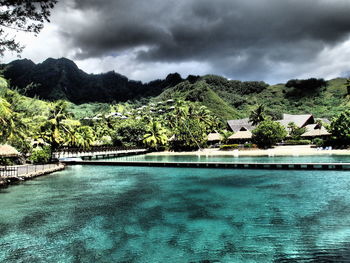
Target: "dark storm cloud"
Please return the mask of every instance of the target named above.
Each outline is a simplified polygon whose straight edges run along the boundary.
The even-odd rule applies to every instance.
[[[82,11],[89,15],[84,19],[72,23],[68,23],[62,29],[63,36],[70,40],[73,46],[81,51],[75,55],[81,59],[104,56],[112,54],[117,55],[124,51],[140,47],[144,47],[143,51],[138,51],[137,56],[138,61],[161,62],[203,61],[210,64],[228,76],[237,75],[247,78],[267,74],[271,63],[287,62],[300,63],[313,59],[322,49],[335,45],[349,36],[350,26],[350,3],[346,0],[309,0],[305,1],[295,0],[183,0],[172,1],[167,0],[75,0],[71,8]]]

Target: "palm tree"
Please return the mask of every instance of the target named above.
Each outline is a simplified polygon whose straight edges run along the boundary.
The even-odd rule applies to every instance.
[[[148,147],[158,149],[159,146],[162,146],[166,144],[168,140],[167,134],[167,130],[166,129],[162,127],[160,123],[155,121],[152,121],[147,128],[147,131],[144,137],[143,141]]]
[[[54,151],[64,141],[62,131],[62,124],[63,120],[67,120],[70,115],[67,109],[69,104],[65,101],[60,100],[50,105],[50,110],[48,120],[48,125],[50,128],[50,140],[52,151]]]
[[[13,141],[18,140],[24,140],[27,136],[28,130],[28,126],[23,115],[13,111],[11,108],[12,105],[4,98],[0,98],[0,137],[2,143],[9,140]]]
[[[15,130],[13,118],[13,112],[11,109],[11,105],[6,99],[2,98],[0,98],[0,137],[1,143],[4,143],[13,131]]]
[[[206,106],[200,106],[198,107],[194,107],[192,111],[191,110],[192,114],[190,117],[197,119],[201,122],[205,124],[208,133],[218,129],[221,123],[219,119],[215,116],[212,113]]]
[[[82,126],[78,127],[72,127],[69,131],[66,136],[66,144],[72,147],[80,147],[84,149],[89,149],[93,143],[94,143],[95,139],[94,133],[92,128],[88,126]]]
[[[260,104],[256,109],[251,112],[249,118],[249,122],[251,122],[254,126],[258,125],[258,124],[266,119],[265,110],[265,108],[263,104]]]
[[[235,133],[227,130],[223,130],[220,134],[222,136],[222,140],[220,141],[224,144],[227,144],[229,140],[229,137]]]
[[[11,104],[5,99],[0,97],[0,125],[6,125],[7,121],[11,116],[12,115]]]

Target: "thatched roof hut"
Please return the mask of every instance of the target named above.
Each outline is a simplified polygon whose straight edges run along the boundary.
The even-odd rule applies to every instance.
[[[305,126],[310,124],[314,124],[315,122],[313,115],[309,114],[298,115],[284,114],[283,115],[283,119],[278,121],[281,124],[285,127],[287,128],[289,123],[293,122],[296,126],[300,128],[305,127]]]
[[[229,120],[228,119],[227,123],[232,132],[245,131],[250,131],[254,129],[255,128],[249,120],[248,118],[243,118],[245,119]]]
[[[9,145],[0,145],[0,157],[16,157],[20,156],[20,153],[13,147]]]
[[[235,133],[228,138],[231,140],[248,140],[252,138],[252,133],[249,131],[239,131]]]
[[[209,133],[208,136],[208,142],[213,142],[217,141],[218,142],[222,140],[222,136],[218,133]]]
[[[306,130],[306,132],[305,133],[300,136],[302,137],[318,137],[329,136],[331,135],[324,127],[317,124],[313,124],[305,126]]]

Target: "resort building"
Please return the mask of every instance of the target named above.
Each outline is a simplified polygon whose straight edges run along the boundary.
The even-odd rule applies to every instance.
[[[326,128],[321,125],[317,122],[318,120],[324,123],[328,124],[331,122],[327,119],[323,118],[318,119],[314,118],[312,114],[297,115],[283,114],[283,119],[279,121],[287,130],[288,132],[288,127],[289,123],[293,122],[297,127],[306,129],[306,132],[300,136],[304,139],[313,139],[317,137],[322,138],[324,138],[331,135],[326,129]]]
[[[310,124],[314,124],[315,122],[315,120],[312,114],[295,115],[287,114],[283,114],[283,118],[284,119],[280,120],[277,121],[287,129],[289,124],[293,122],[298,128],[302,128]]]
[[[298,128],[305,128],[306,132],[301,136],[304,139],[312,139],[317,137],[324,138],[331,135],[325,128],[317,122],[320,121],[323,123],[329,124],[331,122],[327,119],[323,118],[315,119],[312,114],[291,115],[293,114],[283,114],[283,119],[276,121],[285,127],[287,131],[289,130],[288,125],[293,122]],[[252,137],[251,131],[257,126],[252,125],[248,118],[243,118],[245,119],[231,120],[227,121],[228,128],[235,133],[229,137],[230,143],[241,143],[250,142]]]
[[[238,131],[234,133],[234,134],[229,137],[229,142],[232,143],[242,144],[243,143],[250,142],[252,138],[252,132],[248,130],[244,131],[243,129],[242,131]]]
[[[20,157],[20,153],[13,147],[9,145],[0,145],[0,166],[1,164],[1,160],[14,160],[19,158]]]
[[[256,127],[252,125],[248,118],[243,118],[245,119],[229,120],[227,121],[228,127],[231,131],[235,132],[235,133],[239,131],[250,131],[254,129]]]
[[[208,136],[207,141],[208,145],[213,145],[221,142],[222,138],[222,137],[219,133],[215,132],[217,133],[209,133]]]
[[[310,124],[306,126],[305,125],[306,131],[305,133],[301,135],[302,138],[307,139],[312,139],[317,137],[319,138],[323,138],[323,139],[331,135],[326,129],[326,128],[318,124]]]

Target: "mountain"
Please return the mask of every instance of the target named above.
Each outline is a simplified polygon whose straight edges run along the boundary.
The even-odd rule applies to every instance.
[[[179,98],[188,100],[201,102],[220,117],[226,119],[244,117],[248,117],[250,112],[260,104],[265,105],[267,113],[275,119],[281,119],[283,113],[300,114],[311,113],[318,117],[332,118],[350,107],[350,96],[347,89],[347,80],[343,78],[332,79],[326,82],[322,79],[315,79],[313,78],[305,80],[291,81],[285,84],[271,85],[258,81],[253,81],[243,82],[235,80],[229,80],[220,76],[210,75],[199,77],[194,83],[186,80],[173,87],[168,88],[156,98],[159,99]],[[289,83],[300,83],[292,85]],[[316,85],[312,85],[315,81]]]
[[[318,117],[330,118],[350,107],[350,97],[346,79],[340,78],[327,81],[313,78],[305,80],[290,80],[285,84],[269,85],[261,81],[247,81],[229,80],[223,77],[213,75],[197,76],[190,75],[184,80],[178,73],[170,74],[163,80],[157,80],[146,83],[130,80],[126,77],[113,71],[101,74],[88,74],[78,68],[74,62],[65,58],[57,59],[50,58],[42,63],[36,64],[29,60],[17,60],[3,66],[5,79],[11,79],[11,87],[16,88],[22,94],[33,97],[49,100],[65,99],[77,104],[99,102],[112,103],[125,102],[129,100],[144,103],[155,101],[171,99],[181,99],[199,102],[206,106],[219,117],[224,120],[249,116],[250,112],[259,104],[264,104],[269,114],[274,118],[281,118],[283,113],[298,114],[311,113]]]
[[[36,96],[42,99],[51,100],[64,99],[78,104],[90,102],[124,102],[128,100],[133,100],[151,96],[157,96],[167,87],[176,85],[182,81],[180,74],[169,74],[165,80],[156,80],[146,84],[136,81],[130,80],[126,77],[113,71],[101,74],[88,74],[78,68],[74,62],[65,58],[55,59],[49,58],[42,63],[36,64],[31,61],[26,59],[14,61],[6,65],[2,65],[4,72],[4,78],[11,80],[11,87],[17,88],[19,92],[30,97]]]

